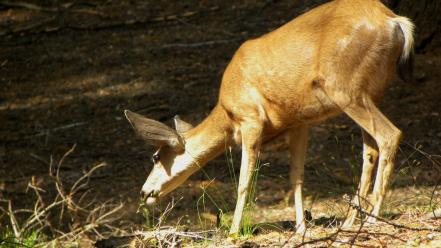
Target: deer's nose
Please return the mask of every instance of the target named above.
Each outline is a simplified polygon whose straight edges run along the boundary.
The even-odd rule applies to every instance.
[[[141,193],[142,201],[148,206],[154,206],[156,203],[158,199],[157,196],[153,190],[148,193],[146,193],[146,191],[141,190],[140,195]]]
[[[149,197],[152,196],[153,192],[154,191],[147,192],[143,190],[142,189],[140,193],[143,200],[145,200]]]
[[[152,190],[148,192],[147,192],[143,190],[141,190],[140,193],[143,200],[147,199],[147,198],[155,196],[154,194],[154,190]]]

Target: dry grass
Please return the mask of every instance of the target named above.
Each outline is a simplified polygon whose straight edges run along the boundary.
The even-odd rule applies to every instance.
[[[47,246],[56,247],[74,246],[84,241],[84,237],[104,238],[124,231],[112,225],[120,217],[119,213],[123,207],[123,203],[115,204],[111,202],[97,203],[92,201],[86,202],[85,200],[89,191],[85,190],[93,173],[107,165],[103,163],[93,166],[90,170],[81,175],[70,187],[66,187],[61,178],[60,169],[64,161],[74,151],[75,145],[70,150],[66,152],[60,160],[56,164],[52,159],[49,163],[49,177],[54,188],[50,189],[44,189],[39,187],[37,178],[33,177],[31,181],[28,185],[28,189],[31,190],[35,198],[34,207],[27,209],[14,209],[12,200],[2,199],[1,201],[5,206],[0,207],[3,217],[7,217],[5,229],[12,229],[12,232],[3,232],[0,242],[0,246],[5,246],[8,244],[27,247],[26,242],[30,235],[36,235],[40,237],[32,243],[32,246],[43,247]],[[50,194],[51,190],[56,192],[51,198]]]

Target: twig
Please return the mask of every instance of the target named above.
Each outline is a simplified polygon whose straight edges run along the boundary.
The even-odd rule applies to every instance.
[[[338,229],[338,230],[325,237],[313,239],[306,241],[301,242],[301,243],[294,246],[295,248],[302,247],[307,246],[305,245],[312,244],[321,242],[330,241],[335,242],[337,237],[341,230],[342,229]]]
[[[188,238],[197,239],[207,239],[207,237],[203,235],[206,234],[213,233],[217,232],[215,230],[211,230],[196,232],[181,232],[176,230],[178,229],[174,228],[170,228],[166,230],[145,231],[135,231],[134,234],[138,236],[142,236],[146,239],[156,237],[157,235],[161,236],[165,236],[171,234]]]
[[[9,221],[14,233],[15,239],[20,239],[23,234],[30,230],[34,230],[39,232],[46,228],[50,228],[55,238],[49,242],[41,245],[58,245],[58,242],[71,241],[76,239],[81,235],[87,232],[92,233],[99,237],[103,237],[105,235],[101,229],[106,227],[108,231],[120,230],[110,224],[121,216],[114,216],[125,206],[121,203],[115,206],[108,203],[104,203],[97,206],[91,210],[86,209],[78,204],[74,199],[75,193],[87,184],[88,180],[85,182],[97,169],[106,165],[101,163],[86,172],[66,191],[60,176],[60,169],[64,161],[75,150],[75,144],[71,149],[64,154],[57,164],[57,168],[53,168],[53,159],[49,164],[49,173],[51,178],[55,181],[55,185],[58,193],[50,204],[45,205],[39,192],[45,192],[45,190],[37,186],[36,180],[34,176],[27,187],[32,188],[37,197],[33,209],[23,209],[13,210],[11,201],[1,200],[0,201],[8,204],[7,209],[0,207],[0,211],[9,215]],[[66,233],[57,228],[59,226],[53,226],[49,218],[61,205],[59,228],[66,224],[60,221],[68,216],[71,222],[76,222],[76,217],[79,210],[83,211],[88,214],[85,223]],[[19,223],[16,217],[16,213],[29,214],[28,218],[23,223]],[[82,200],[87,191],[80,198]]]
[[[388,236],[394,239],[400,240],[400,241],[405,243],[407,241],[401,238],[396,236],[396,235],[384,232],[372,232],[360,230],[355,231],[349,230],[341,230],[341,233],[345,233],[354,234],[354,233],[358,236],[360,234],[366,234],[376,236]]]
[[[29,188],[33,189],[37,197],[37,199],[35,202],[33,211],[34,215],[42,208],[44,208],[44,203],[39,191],[44,192],[46,191],[36,186],[36,180],[34,176],[33,175],[31,181],[28,185]],[[43,223],[39,220],[41,219],[37,219],[39,224],[41,224]],[[33,226],[31,225],[29,228],[30,228]]]
[[[224,40],[216,40],[200,42],[190,43],[171,43],[162,45],[161,48],[165,49],[172,48],[196,48],[205,46],[209,46],[214,45],[223,44],[240,41],[239,39],[231,39],[227,40],[223,39]]]
[[[79,236],[84,233],[89,231],[92,230],[96,233],[100,233],[96,230],[96,228],[105,223],[107,223],[112,221],[115,219],[111,219],[107,218],[111,215],[112,215],[121,210],[124,206],[121,202],[120,204],[106,213],[94,220],[89,220],[89,224],[84,225],[74,229],[67,233],[64,233],[60,236],[46,243],[49,244],[54,243],[59,240],[63,240],[65,238],[69,236],[71,237],[70,240],[74,240]],[[107,204],[102,204],[104,205],[99,206],[90,213],[89,218],[95,218],[91,215],[95,215],[95,213],[99,213],[96,209],[100,210],[106,208]]]
[[[55,12],[60,12],[65,11],[78,13],[82,13],[98,15],[102,16],[104,15],[100,12],[92,10],[81,10],[83,9],[77,10],[71,10],[70,7],[74,5],[72,4],[67,4],[61,7],[55,8],[44,7],[30,3],[25,2],[21,2],[13,1],[15,2],[7,1],[0,1],[0,5],[2,5],[10,7],[18,7],[36,11]]]
[[[159,218],[157,226],[160,228],[162,224],[166,219],[171,212],[175,206],[177,202],[184,198],[181,197],[175,204],[174,197],[171,202],[169,202],[165,210],[161,215]]]
[[[441,167],[441,162],[437,161],[438,160],[433,159],[433,157],[437,157],[437,155],[433,155],[421,150],[421,149],[415,146],[414,146],[407,142],[403,142],[407,145],[412,148],[416,151],[418,152],[432,162],[432,163],[437,165]]]
[[[30,3],[14,1],[15,2],[5,1],[0,1],[0,5],[3,5],[9,7],[19,7],[28,9],[32,10],[43,11],[55,11],[58,9],[54,8],[51,8],[43,7]]]
[[[441,213],[441,209],[435,210],[436,209],[433,209],[431,215],[428,216],[434,216],[428,219],[430,219],[435,218],[433,219],[439,218]],[[432,207],[432,203],[435,195],[436,190],[440,182],[438,181],[433,190],[431,194],[430,203],[429,201],[429,206]],[[437,213],[436,211],[437,211],[439,212]],[[425,218],[427,216],[426,214]]]
[[[35,137],[43,136],[50,132],[54,132],[58,131],[72,128],[85,125],[89,123],[87,122],[77,122],[69,124],[54,128],[50,129],[47,129],[40,132],[32,136],[29,136],[26,138]]]
[[[441,232],[441,227],[435,228],[415,227],[411,227],[404,225],[395,223],[384,218],[375,215],[370,213],[371,212],[366,211],[359,206],[352,203],[349,198],[345,197],[344,198],[344,199],[349,206],[355,209],[360,213],[370,217],[372,217],[380,221],[390,225],[397,228],[405,229],[415,231],[434,231]]]
[[[350,243],[351,247],[354,245],[356,240],[361,232],[363,227],[365,223],[365,221],[362,221],[356,233],[352,239]],[[361,200],[363,200],[370,204],[371,206],[370,202],[365,199],[360,199],[362,198],[359,194],[359,188],[355,197],[354,195],[354,199],[356,199],[356,203],[352,203],[357,206],[361,206]]]
[[[14,212],[12,209],[12,203],[9,199],[8,204],[8,211],[10,219],[11,224],[14,232],[14,234],[16,238],[20,238],[22,233],[18,223],[15,217]]]
[[[111,222],[112,220],[106,218],[114,214],[123,208],[124,206],[121,202],[119,205],[110,211],[109,211],[106,213],[99,216],[96,221],[98,223],[104,223]],[[102,207],[101,208],[102,210]]]
[[[39,31],[40,32],[46,32],[46,33],[59,31],[64,28],[76,30],[98,30],[132,25],[153,23],[164,22],[176,21],[180,18],[187,18],[195,16],[205,12],[212,12],[218,10],[219,8],[217,5],[208,9],[195,11],[190,11],[179,14],[149,18],[142,18],[130,20],[117,21],[111,22],[103,22],[98,24],[94,26],[90,25],[74,25],[70,24],[63,26],[53,27]],[[15,28],[1,32],[0,31],[0,36],[4,35],[17,33],[21,33],[25,31],[29,31],[35,28],[39,27],[48,22],[55,20],[55,17],[50,17],[50,19],[46,19],[39,23],[32,23],[27,26],[20,28]],[[80,10],[70,10],[70,12],[85,12]],[[96,14],[104,15],[100,13]]]
[[[37,21],[33,21],[33,22],[22,25],[19,25],[8,30],[7,29],[2,31],[0,31],[0,36],[6,35],[12,33],[19,33],[30,30],[34,29],[52,21],[56,19],[55,17],[48,17]]]
[[[72,194],[67,195],[64,189],[63,185],[59,176],[59,173],[61,166],[66,158],[75,150],[76,146],[76,144],[74,144],[70,150],[69,150],[63,155],[58,164],[55,176],[51,176],[53,177],[55,181],[55,185],[60,197],[62,198],[67,205],[68,208],[74,210],[79,210],[86,211],[75,203],[72,199]],[[60,220],[61,222],[61,217]]]
[[[63,203],[65,201],[63,200],[59,200],[61,201],[56,201],[49,205],[45,208],[42,210],[38,212],[33,214],[29,220],[28,220],[23,228],[23,230],[27,230],[29,227],[31,225],[36,221],[40,219],[42,215],[43,216],[46,215],[48,211],[49,211],[55,207]]]
[[[42,163],[47,165],[50,163],[41,157],[33,153],[28,154],[33,158],[40,162],[42,162]]]
[[[71,194],[75,194],[75,193],[86,185],[88,184],[91,174],[93,174],[93,172],[100,168],[108,166],[108,164],[104,162],[95,166],[86,173],[81,177],[77,180],[71,188]],[[84,183],[80,185],[79,185],[86,177],[87,179],[88,180]]]

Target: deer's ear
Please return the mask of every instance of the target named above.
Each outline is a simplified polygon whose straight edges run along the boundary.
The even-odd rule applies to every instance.
[[[183,133],[188,131],[193,128],[193,125],[184,121],[177,115],[174,118],[174,122],[176,131],[179,133]]]
[[[181,136],[173,129],[162,123],[152,119],[147,118],[143,116],[125,109],[124,113],[127,119],[130,123],[134,129],[138,136],[150,144],[159,147],[165,145],[169,146],[176,150],[180,150],[184,149],[184,143]]]

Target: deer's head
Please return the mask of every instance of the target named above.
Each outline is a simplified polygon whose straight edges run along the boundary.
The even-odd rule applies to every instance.
[[[193,173],[198,169],[198,165],[195,159],[190,153],[186,152],[186,141],[182,134],[193,127],[189,124],[181,120],[177,115],[174,119],[175,123],[175,130],[160,122],[146,118],[130,111],[126,109],[125,115],[139,137],[156,148],[156,152],[152,155],[153,167],[142,188],[141,193],[147,205],[153,205],[157,202],[159,198],[165,195],[180,185]]]

